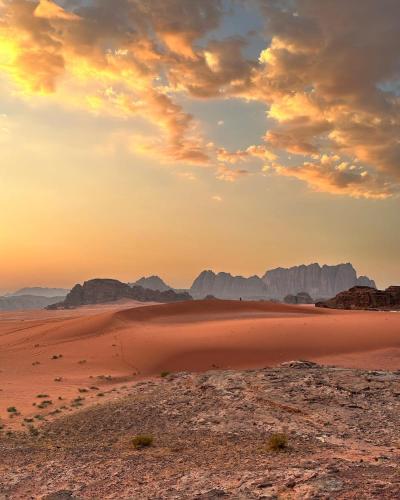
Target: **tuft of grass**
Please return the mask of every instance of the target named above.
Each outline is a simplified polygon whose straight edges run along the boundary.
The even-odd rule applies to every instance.
[[[160,375],[163,379],[164,378],[170,375],[170,372],[168,371],[162,371]]]
[[[268,441],[268,449],[271,451],[278,452],[286,450],[288,446],[288,438],[286,434],[282,433],[275,433],[270,436],[270,437]]]
[[[53,404],[52,400],[46,400],[42,401],[38,406],[37,404],[37,408],[42,409],[44,409]]]
[[[8,413],[16,413],[19,411],[15,408],[17,407],[11,406],[13,407],[8,407],[7,410]]]
[[[142,449],[151,446],[153,442],[153,437],[150,435],[138,435],[134,437],[132,441],[133,445],[136,449]]]

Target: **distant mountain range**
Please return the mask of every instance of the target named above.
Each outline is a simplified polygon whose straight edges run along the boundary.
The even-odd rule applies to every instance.
[[[356,286],[364,286],[376,288],[374,281],[365,276],[358,277],[352,264],[324,265],[315,264],[303,265],[287,268],[278,268],[269,270],[261,277],[255,275],[250,277],[235,276],[224,272],[216,273],[210,270],[203,271],[194,281],[189,290],[178,290],[174,289],[157,276],[143,277],[135,282],[128,284],[113,280],[91,280],[82,286],[78,284],[70,293],[68,289],[32,287],[24,288],[0,298],[0,311],[9,310],[42,308],[53,305],[71,307],[78,305],[111,301],[125,297],[143,301],[167,302],[178,300],[202,299],[209,296],[222,299],[267,300],[277,300],[292,303],[302,301],[309,302],[308,294],[314,301],[332,298],[341,292]]]
[[[358,277],[354,267],[349,263],[331,266],[315,264],[303,265],[287,268],[277,268],[266,272],[262,277],[254,276],[247,278],[240,276],[233,276],[228,273],[215,273],[209,270],[202,273],[195,279],[189,293],[195,298],[203,298],[209,294],[222,299],[236,299],[241,298],[249,300],[270,299],[282,300],[289,295],[296,295],[303,292],[308,293],[313,299],[330,298],[342,291],[358,285],[369,286],[375,288],[375,282],[364,276]]]
[[[27,295],[20,295],[16,296],[8,296],[0,297],[0,311],[12,311],[21,310],[42,309],[52,304],[59,302],[64,299],[64,296],[47,297],[43,296]]]
[[[33,287],[28,288],[23,288],[11,293],[5,295],[8,297],[27,296],[27,295],[31,296],[50,297],[59,297],[66,296],[70,290],[61,288],[55,288]]]

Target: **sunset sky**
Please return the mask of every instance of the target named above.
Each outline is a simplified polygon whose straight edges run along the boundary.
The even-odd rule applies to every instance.
[[[262,274],[269,268],[315,262],[333,264],[351,261],[360,274],[368,274],[382,287],[400,282],[400,0],[9,0],[0,0],[0,291],[31,285],[67,286],[95,277],[112,277],[130,282],[144,275],[159,274],[173,286],[186,287],[202,269],[211,269],[245,275]]]

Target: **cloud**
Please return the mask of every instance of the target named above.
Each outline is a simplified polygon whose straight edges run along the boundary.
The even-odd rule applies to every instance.
[[[323,156],[313,161],[307,161],[300,165],[290,166],[275,165],[271,168],[265,169],[266,171],[271,170],[280,175],[296,178],[306,182],[313,190],[321,192],[329,192],[336,195],[348,195],[357,198],[382,199],[388,198],[400,190],[392,184],[383,182],[381,177],[369,171],[363,166],[346,163],[341,161],[340,157],[334,156],[331,157]]]
[[[234,170],[224,165],[220,165],[217,170],[217,172],[216,176],[218,180],[221,180],[230,182],[234,182],[239,179],[239,178],[250,174],[248,170],[240,169]]]
[[[280,165],[274,169],[280,174],[294,176],[309,183],[314,189],[357,196],[383,198],[397,192],[400,184],[400,103],[399,90],[400,68],[400,42],[396,20],[400,15],[400,3],[395,0],[374,1],[342,0],[310,0],[272,1],[259,3],[266,19],[266,28],[271,38],[269,46],[260,54],[260,70],[253,74],[253,87],[250,91],[254,99],[263,100],[269,107],[269,116],[277,124],[266,132],[265,139],[268,146],[279,151],[307,157],[302,166]],[[322,157],[328,153],[338,155],[342,165],[355,159],[365,165],[365,170],[338,170],[336,166],[312,162],[312,157]]]
[[[221,27],[235,0],[74,0],[11,0],[0,2],[0,72],[6,73],[23,95],[50,94],[65,106],[79,106],[91,113],[112,115],[126,123],[134,116],[146,120],[159,131],[139,140],[138,130],[131,130],[129,146],[168,162],[178,162],[215,167],[220,178],[239,178],[238,171],[229,167],[240,163],[246,172],[248,162],[260,161],[279,175],[297,177],[316,190],[349,195],[381,198],[396,194],[400,185],[400,38],[398,34],[400,2],[395,0],[255,0],[252,4],[265,20],[265,47],[258,56],[249,56],[250,35],[225,36]],[[219,145],[211,146],[195,116],[186,111],[183,103],[188,99],[240,99],[258,102],[267,109],[268,129],[260,140],[256,137],[252,145],[231,152]],[[320,160],[327,157],[338,157],[337,161],[329,165]],[[349,165],[349,169],[338,170],[338,165]]]
[[[62,8],[51,0],[40,0],[38,5],[34,11],[34,15],[39,18],[46,19],[55,19],[71,21],[76,21],[80,20],[80,17],[73,13],[67,11]]]

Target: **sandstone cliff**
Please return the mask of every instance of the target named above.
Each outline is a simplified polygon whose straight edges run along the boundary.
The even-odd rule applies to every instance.
[[[131,285],[134,286],[140,286],[147,289],[161,291],[167,291],[172,289],[173,288],[169,286],[158,276],[151,276],[147,277],[143,277]]]
[[[400,286],[392,286],[383,291],[374,288],[363,286],[357,286],[345,291],[341,292],[333,298],[329,300],[317,303],[316,306],[319,307],[339,309],[357,309],[366,310],[370,309],[389,310],[400,310]]]
[[[83,285],[78,284],[74,286],[63,302],[49,306],[48,309],[57,309],[78,307],[83,305],[96,304],[111,302],[121,299],[126,298],[144,302],[172,302],[190,300],[193,298],[187,293],[177,293],[171,290],[161,292],[157,290],[152,290],[146,289],[140,286],[131,286],[114,279],[94,279],[84,283]]]
[[[286,296],[291,295],[295,296],[303,291],[313,298],[331,298],[341,291],[346,290],[357,285],[375,287],[375,282],[364,276],[359,278],[351,263],[332,266],[315,264],[298,266],[286,269],[280,268],[267,271],[263,277],[253,276],[249,278],[234,276],[228,273],[221,273],[217,274],[210,270],[202,272],[195,280],[190,290],[191,295],[196,298],[203,298],[208,295],[213,295],[218,298],[231,299],[272,299],[284,300]]]
[[[240,276],[233,276],[227,273],[222,273],[216,274],[212,271],[208,270],[201,273],[194,282],[190,290],[191,295],[196,298],[203,298],[208,295],[212,295],[217,298],[230,299],[237,299],[241,297],[245,299],[258,299],[266,297],[267,291],[264,283],[259,277],[255,276],[249,278],[245,278]]]
[[[296,294],[300,292],[306,292],[314,298],[324,297],[329,298],[344,290],[348,289],[359,284],[366,285],[372,287],[376,287],[374,282],[365,277],[360,278],[361,282],[359,283],[355,269],[350,263],[332,266],[326,265],[321,266],[315,262],[315,264],[298,266],[287,269],[279,268],[266,272],[262,278],[268,290],[269,294],[280,299],[289,294]]]

